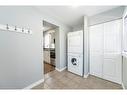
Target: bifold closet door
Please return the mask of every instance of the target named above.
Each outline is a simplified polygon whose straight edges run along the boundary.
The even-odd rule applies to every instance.
[[[95,25],[90,27],[89,29],[90,33],[89,36],[90,40],[89,38],[90,45],[89,43],[90,47],[90,74],[100,77],[102,77],[102,71],[103,57],[103,47],[104,49],[103,45],[104,41],[103,43],[103,24],[98,24],[100,25]]]
[[[121,84],[121,70],[122,66],[121,49],[121,43],[122,25],[122,20],[114,20],[116,21],[107,22],[102,24],[91,26],[90,27],[90,41],[89,39],[90,45],[90,74],[100,77],[104,79],[108,80]]]
[[[105,23],[104,24],[104,56],[103,71],[103,78],[117,83],[121,83],[121,63],[122,65],[121,60],[122,60],[121,57],[121,40],[122,28],[122,24],[121,20],[116,20],[114,21],[109,22]]]

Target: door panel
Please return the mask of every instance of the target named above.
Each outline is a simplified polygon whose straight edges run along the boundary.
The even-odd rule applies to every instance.
[[[103,55],[99,55],[98,53],[93,53],[95,54],[91,54],[90,59],[90,73],[93,75],[95,75],[102,78],[102,67],[103,59]]]
[[[122,33],[121,28],[121,20],[115,20],[117,21],[112,21],[104,24],[104,50],[107,54],[107,52],[112,53],[120,53],[121,51],[121,31]]]
[[[122,58],[121,60],[121,55],[116,56],[116,54],[114,58],[110,58],[104,59],[103,70],[103,78],[117,83],[121,84],[121,62]]]
[[[91,26],[90,29],[90,74],[100,77],[102,77],[102,70],[103,56],[103,24],[101,24],[99,25]]]
[[[112,59],[104,59],[104,65],[103,63],[104,69],[103,67],[104,74],[108,76],[112,76],[115,75],[116,69],[116,64],[114,60]],[[113,67],[113,68],[112,69],[112,67]]]
[[[117,21],[112,21],[104,24],[104,57],[103,72],[103,78],[105,79],[119,83],[121,83],[121,32],[123,31],[120,31],[121,27],[121,21],[119,20],[115,20]]]

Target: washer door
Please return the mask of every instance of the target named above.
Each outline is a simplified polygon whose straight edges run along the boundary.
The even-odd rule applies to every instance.
[[[81,76],[83,75],[83,55],[81,54],[70,54],[69,52],[68,57],[68,71],[72,72],[73,73],[77,74]]]
[[[73,65],[77,65],[78,63],[77,64],[77,59],[76,58],[72,58],[71,61],[71,62]]]

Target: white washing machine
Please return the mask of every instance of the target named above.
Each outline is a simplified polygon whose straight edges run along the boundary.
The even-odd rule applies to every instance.
[[[73,73],[77,74],[81,76],[83,76],[83,31],[77,31],[75,32],[69,32],[68,35],[68,51],[67,49],[68,57],[68,71],[72,72]]]

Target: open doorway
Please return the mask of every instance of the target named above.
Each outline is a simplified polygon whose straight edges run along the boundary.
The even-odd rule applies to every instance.
[[[44,74],[46,74],[50,72],[55,70],[56,64],[56,30],[59,28],[57,26],[46,21],[43,21],[43,28],[44,26],[43,31],[43,56],[44,62],[43,60],[44,66]]]

